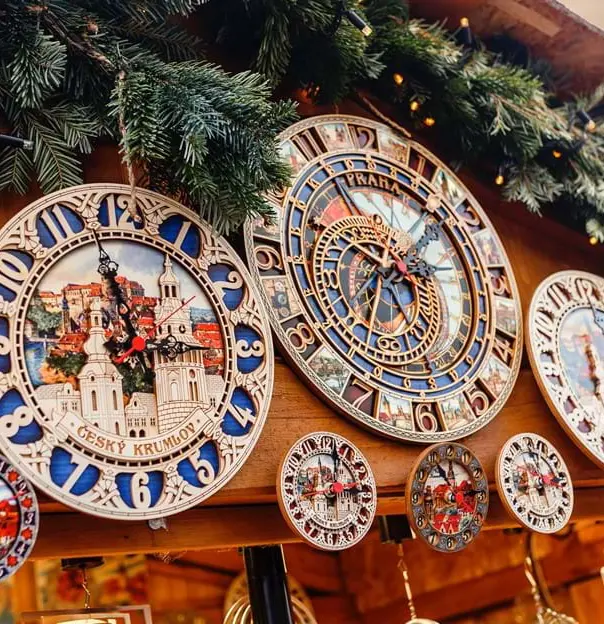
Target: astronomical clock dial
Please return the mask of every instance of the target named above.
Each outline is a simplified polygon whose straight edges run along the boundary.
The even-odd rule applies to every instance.
[[[280,194],[267,197],[278,215],[274,225],[260,220],[247,222],[246,239],[248,260],[264,298],[280,346],[300,373],[332,406],[372,430],[396,439],[419,442],[436,442],[464,437],[488,423],[504,405],[517,377],[521,358],[522,326],[517,289],[506,254],[486,215],[461,182],[432,154],[419,145],[393,133],[388,127],[360,117],[326,116],[298,122],[282,135],[281,151],[296,173],[289,188]]]
[[[456,443],[432,445],[421,454],[411,472],[406,489],[407,511],[411,524],[418,536],[436,550],[443,552],[456,552],[464,548],[473,541],[481,529],[487,514],[489,497],[487,477],[479,461],[468,448]]]
[[[4,457],[0,456],[0,581],[5,580],[17,571],[29,556],[36,540],[39,523],[39,510],[36,496],[32,487],[16,468],[7,461]]]
[[[278,478],[277,489],[279,504],[283,515],[294,531],[313,546],[325,550],[342,550],[357,544],[370,529],[376,510],[376,486],[370,466],[359,450],[346,439],[331,433],[317,432],[303,437],[289,450],[282,463]]]
[[[533,371],[544,396],[557,419],[579,448],[604,469],[604,278],[582,271],[563,271],[550,276],[541,283],[534,294],[529,311],[527,347]]]
[[[34,484],[58,500],[89,513],[120,519],[141,519],[165,516],[190,508],[219,490],[240,468],[262,432],[271,393],[273,368],[270,332],[255,289],[235,252],[187,209],[171,200],[140,188],[134,206],[129,187],[117,185],[85,185],[46,196],[20,212],[0,233],[0,447]]]
[[[496,479],[500,498],[514,517],[531,530],[541,533],[554,533],[564,528],[571,518],[573,506],[573,489],[570,474],[566,465],[560,454],[552,444],[541,436],[531,433],[523,433],[510,438],[505,444],[498,457],[496,469]]]

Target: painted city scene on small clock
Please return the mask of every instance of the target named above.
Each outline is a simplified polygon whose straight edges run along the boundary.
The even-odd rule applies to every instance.
[[[208,412],[214,409],[224,393],[224,346],[222,333],[211,304],[191,275],[170,256],[148,246],[122,241],[104,243],[103,247],[120,268],[116,278],[133,324],[139,336],[178,347],[174,353],[159,350],[126,359],[119,357],[119,346],[128,340],[116,301],[107,282],[98,272],[99,256],[96,245],[83,246],[52,266],[39,282],[27,310],[24,344],[27,368],[38,404],[47,417],[53,419],[72,413],[102,431],[122,437],[145,438],[165,433],[178,426],[199,406]]]

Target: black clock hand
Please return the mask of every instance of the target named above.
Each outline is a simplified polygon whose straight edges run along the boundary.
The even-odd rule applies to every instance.
[[[350,307],[354,306],[360,298],[371,285],[375,275],[375,272],[372,272],[364,283],[354,296],[350,301]]]
[[[336,177],[335,179],[335,183],[341,195],[348,207],[351,213],[357,215],[363,215],[362,211],[359,210],[348,189],[341,179]]]
[[[152,342],[150,341],[146,343],[145,350],[150,351],[156,351],[160,354],[171,360],[175,359],[179,355],[192,350],[201,350],[204,348],[200,345],[193,345],[179,341],[173,335],[168,335],[168,336],[158,341]]]
[[[107,282],[109,290],[115,301],[118,314],[124,323],[129,339],[132,340],[137,334],[136,330],[131,319],[131,310],[125,300],[120,286],[116,279],[119,268],[118,264],[112,260],[104,248],[103,248],[96,232],[92,231],[99,251],[99,263],[97,271]]]
[[[440,464],[436,464],[436,467],[439,474],[445,481],[449,487],[453,487],[452,486],[448,478],[446,473]]]
[[[437,223],[430,223],[426,225],[424,233],[413,246],[412,246],[403,254],[402,259],[407,265],[413,258],[417,257],[420,252],[429,244],[434,241],[438,240],[440,232],[440,225]]]

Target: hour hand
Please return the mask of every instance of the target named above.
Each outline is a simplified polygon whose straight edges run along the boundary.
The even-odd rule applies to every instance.
[[[156,351],[160,354],[171,360],[175,359],[177,356],[189,351],[196,350],[202,350],[201,345],[195,345],[180,341],[170,334],[168,336],[158,341],[152,342],[148,342],[146,346],[146,351]]]

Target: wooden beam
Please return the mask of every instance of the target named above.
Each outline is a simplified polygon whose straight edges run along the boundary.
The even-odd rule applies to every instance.
[[[447,584],[434,590],[415,596],[415,605],[419,616],[440,621],[446,621],[461,614],[467,614],[484,609],[492,605],[509,601],[529,589],[522,565],[518,565],[459,582]],[[541,562],[549,586],[554,588],[574,580],[579,577],[593,574],[599,570],[604,559],[604,542],[600,542],[597,547],[582,547],[576,536],[572,536],[556,547],[551,554],[543,558]],[[400,624],[402,616],[406,611],[407,605],[406,598],[399,598],[386,606],[363,613],[363,622],[367,624]],[[416,569],[421,569],[421,564],[418,560]]]
[[[145,522],[127,522],[103,519],[72,512],[47,514],[43,517],[37,542],[31,555],[34,559],[99,555],[187,551],[211,549],[234,548],[244,544],[249,545],[298,542],[299,538],[292,533],[283,519],[276,504],[263,505],[220,507],[200,507],[168,518],[168,531],[162,530],[152,531]],[[588,519],[604,518],[604,506],[600,503],[604,498],[604,487],[576,489],[574,518],[583,520]],[[491,507],[484,530],[492,530],[517,526],[504,509],[496,494],[491,493]],[[379,503],[378,512],[384,514],[404,513],[404,498],[396,497]]]

